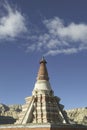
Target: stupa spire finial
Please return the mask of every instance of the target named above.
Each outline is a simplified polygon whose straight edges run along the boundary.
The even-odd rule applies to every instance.
[[[43,63],[47,63],[47,62],[44,57],[43,55],[42,58],[40,61],[40,63],[45,62]]]

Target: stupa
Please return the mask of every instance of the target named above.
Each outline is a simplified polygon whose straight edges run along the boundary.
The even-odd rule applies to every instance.
[[[19,120],[15,123],[18,124],[25,124],[32,123],[36,124],[43,123],[50,123],[65,124],[69,124],[69,123],[66,113],[63,109],[64,107],[63,105],[58,102],[60,102],[60,98],[56,96],[54,96],[54,91],[53,91],[49,81],[48,71],[47,70],[46,63],[47,63],[45,59],[43,58],[45,57],[43,57],[40,62],[40,65],[39,70],[37,75],[37,79],[33,90],[32,92],[32,96],[28,97],[25,98],[26,102],[23,106],[22,104],[22,111],[19,117]]]
[[[19,119],[16,123],[11,125],[12,124],[6,125],[0,125],[0,130],[84,130],[82,129],[87,130],[87,126],[80,125],[76,124],[73,124],[68,120],[66,112],[64,111],[64,107],[61,103],[60,105],[60,98],[56,96],[54,96],[54,91],[53,91],[49,81],[48,71],[47,70],[46,63],[47,63],[43,56],[40,62],[40,65],[39,70],[37,75],[37,79],[33,90],[32,92],[32,96],[28,97],[25,98],[26,102],[23,106],[22,104],[22,111],[19,117]]]

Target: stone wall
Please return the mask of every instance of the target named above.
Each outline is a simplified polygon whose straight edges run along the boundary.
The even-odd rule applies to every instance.
[[[6,128],[0,130],[87,130],[87,128],[7,128],[5,129]]]
[[[18,126],[14,125],[0,126],[0,130],[87,130],[87,127],[82,126],[78,125],[57,125],[53,124],[55,125],[49,124],[43,124],[37,125],[33,125],[27,124],[29,125],[16,125]]]

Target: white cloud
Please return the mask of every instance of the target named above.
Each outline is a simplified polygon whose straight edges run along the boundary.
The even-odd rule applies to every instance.
[[[87,25],[83,24],[79,24],[71,23],[69,26],[62,28],[59,29],[58,32],[59,35],[64,38],[65,37],[66,37],[72,40],[72,41],[79,42],[77,41],[85,42],[87,39]]]
[[[3,6],[5,11],[6,10],[7,13],[3,15],[0,19],[0,39],[11,37],[12,38],[18,37],[18,35],[27,31],[27,28],[25,24],[25,19],[23,15],[18,10],[14,9],[12,9],[10,5],[6,2],[5,3]]]
[[[34,51],[36,48],[35,44],[33,44],[27,47],[27,51],[26,52],[30,51]]]
[[[57,36],[61,38],[61,37],[67,39],[65,38],[70,39],[71,39],[71,40],[76,42],[77,41],[83,41],[83,43],[86,39],[87,41],[87,25],[85,24],[79,23],[81,24],[76,24],[73,22],[66,26],[64,26],[63,20],[62,20],[57,17],[53,18],[55,19],[47,20],[45,20],[44,23],[47,28],[48,28],[49,34],[54,34],[52,35]]]
[[[62,54],[71,54],[79,52],[78,51],[78,49],[74,48],[69,48],[65,49],[62,49],[50,50],[45,54],[45,56],[50,55],[55,56],[53,55]]]
[[[70,54],[77,53],[84,50],[87,50],[87,24],[81,23],[77,24],[73,22],[67,25],[64,24],[64,21],[57,17],[54,17],[56,18],[45,20],[44,19],[43,23],[46,29],[46,32],[42,34],[39,34],[41,35],[37,38],[37,40],[38,38],[37,43],[33,43],[36,45],[36,48],[34,49],[41,50],[46,53],[44,54],[46,55],[55,55],[63,53],[66,54]]]
[[[32,52],[37,51],[44,53],[46,53],[43,55],[55,55],[63,53],[64,54],[70,54],[77,53],[84,50],[87,50],[87,24],[81,23],[75,24],[77,23],[72,22],[67,25],[65,24],[63,20],[58,17],[54,17],[53,19],[45,19],[43,22],[44,28],[44,32],[41,28],[40,30],[40,34],[39,31],[34,28],[34,25],[32,31],[32,27],[28,29],[27,29],[28,27],[26,25],[26,20],[22,13],[15,8],[13,9],[9,4],[5,2],[5,3],[3,6],[6,13],[5,14],[1,12],[2,14],[0,18],[0,39],[8,39],[12,38],[13,39],[22,35],[20,34],[26,33],[27,35],[25,41],[26,39],[26,43],[25,43],[27,48],[27,52],[32,51]]]

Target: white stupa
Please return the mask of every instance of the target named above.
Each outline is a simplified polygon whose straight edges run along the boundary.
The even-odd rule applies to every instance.
[[[65,124],[69,123],[65,112],[63,109],[64,106],[59,103],[60,99],[59,97],[55,96],[54,97],[54,93],[51,87],[49,80],[48,71],[47,73],[46,63],[47,63],[45,59],[43,57],[40,62],[40,65],[37,77],[37,80],[35,84],[34,88],[32,92],[32,96],[30,97],[25,98],[26,102],[22,107],[22,111],[20,115],[19,119],[16,123],[16,124],[20,124],[35,123],[58,123],[60,124],[67,123]]]

